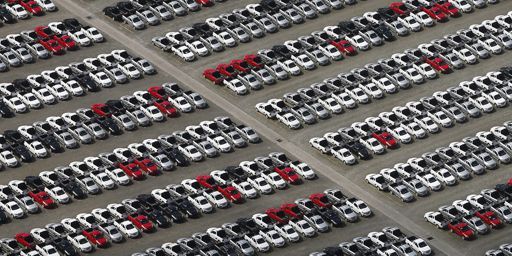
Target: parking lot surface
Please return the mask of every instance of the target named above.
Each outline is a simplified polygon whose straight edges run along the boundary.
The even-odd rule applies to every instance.
[[[393,195],[378,191],[364,180],[365,176],[443,146],[512,120],[511,101],[507,106],[442,131],[398,148],[351,166],[345,165],[331,156],[324,155],[309,145],[309,139],[334,131],[409,102],[457,85],[461,82],[511,64],[512,52],[508,50],[463,68],[411,88],[358,107],[301,129],[292,131],[274,120],[269,120],[255,110],[255,104],[274,98],[281,98],[283,94],[364,65],[441,37],[512,10],[512,1],[505,0],[462,16],[384,44],[358,54],[277,83],[258,91],[253,90],[245,96],[238,96],[223,86],[214,85],[202,77],[202,71],[217,65],[298,37],[387,5],[394,1],[386,0],[366,0],[308,21],[224,51],[187,63],[168,52],[162,52],[151,44],[151,39],[218,15],[260,1],[248,0],[230,0],[137,32],[124,24],[112,21],[103,14],[102,9],[117,2],[112,0],[54,0],[60,11],[2,27],[0,37],[66,18],[76,18],[101,30],[107,41],[30,64],[0,74],[0,82],[7,82],[105,53],[124,48],[131,54],[145,58],[154,65],[158,73],[122,84],[51,105],[6,119],[0,119],[0,132],[83,108],[113,99],[168,82],[175,82],[185,89],[193,90],[208,100],[209,108],[196,110],[148,127],[141,128],[60,153],[53,153],[51,157],[24,164],[17,168],[6,168],[0,177],[0,184],[3,184],[77,161],[164,134],[168,134],[219,116],[230,116],[235,122],[252,127],[262,137],[262,142],[208,159],[136,182],[129,186],[107,191],[49,210],[1,225],[0,237],[12,237],[19,232],[23,232],[85,212],[144,193],[216,170],[277,151],[286,153],[291,159],[306,162],[318,173],[318,179],[291,186],[287,189],[207,214],[198,219],[193,219],[150,234],[102,249],[98,248],[89,255],[128,255],[191,235],[257,213],[329,188],[337,188],[368,203],[374,215],[304,240],[281,248],[274,248],[266,255],[305,255],[378,230],[388,226],[398,226],[406,233],[424,238],[437,255],[482,255],[488,250],[511,242],[512,228],[509,224],[471,241],[465,241],[450,232],[437,229],[423,219],[424,213],[487,188],[492,188],[499,183],[506,183],[512,172],[511,165],[500,164],[500,168],[450,187],[410,203],[402,203]]]

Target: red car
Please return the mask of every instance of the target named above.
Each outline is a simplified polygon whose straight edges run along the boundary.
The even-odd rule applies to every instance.
[[[461,237],[465,240],[471,239],[475,236],[474,232],[466,223],[455,220],[456,221],[449,222],[447,226],[450,231]]]
[[[36,28],[35,26],[34,32],[40,37],[45,39],[49,39],[55,35],[55,33],[47,26],[37,26]]]
[[[286,214],[292,218],[297,219],[298,219],[302,218],[303,214],[297,205],[293,203],[288,203],[290,204],[285,204],[281,205],[280,209]]]
[[[355,48],[346,40],[330,40],[329,43],[334,46],[341,52],[347,55],[353,55],[357,54],[357,52]]]
[[[167,93],[161,86],[155,86],[148,88],[148,91],[151,96],[157,99],[162,100],[166,100],[169,95]]]
[[[45,208],[49,209],[57,207],[57,205],[53,199],[45,192],[44,191],[40,191],[34,190],[35,191],[30,191],[28,194],[34,201]]]
[[[234,77],[236,76],[238,72],[234,69],[234,67],[228,64],[227,64],[222,63],[218,65],[216,69],[217,69],[218,72],[220,72],[220,74],[225,76],[228,77]]]
[[[15,235],[15,238],[18,243],[27,248],[34,248],[36,244],[34,239],[30,234],[26,233],[19,233]]]
[[[228,200],[234,203],[241,203],[243,202],[243,198],[239,191],[235,190],[237,189],[232,186],[228,185],[221,185],[217,186],[217,191],[218,191]]]
[[[497,228],[501,227],[503,223],[501,221],[495,214],[493,211],[485,210],[480,210],[475,213],[475,216],[479,218],[485,223],[493,228]]]
[[[210,7],[214,5],[214,4],[213,0],[196,0],[196,4],[197,3],[205,7]]]
[[[248,62],[244,60],[240,60],[237,59],[230,61],[230,65],[234,67],[237,70],[244,73],[248,73],[250,71],[251,67],[248,63]]]
[[[158,99],[152,104],[157,107],[161,112],[169,117],[176,117],[178,114],[177,110],[169,101],[165,100],[158,100]]]
[[[82,231],[82,235],[83,235],[88,239],[90,243],[97,246],[101,248],[107,247],[108,243],[108,241],[104,236],[102,232],[95,228],[90,228]]]
[[[60,36],[53,36],[53,39],[59,43],[62,47],[64,47],[69,50],[74,50],[78,49],[78,44],[74,41],[67,35],[64,35]]]
[[[435,70],[446,74],[451,72],[451,69],[449,65],[442,59],[438,57],[428,57],[430,58],[425,58],[425,62],[433,67]]]
[[[459,17],[461,14],[458,8],[454,7],[452,3],[445,1],[438,1],[434,3],[434,6],[438,8],[444,13],[453,17]]]
[[[128,220],[130,220],[133,224],[136,227],[141,230],[145,232],[150,232],[154,231],[154,227],[153,225],[146,216],[141,214],[134,213],[129,215],[128,216]]]
[[[215,84],[217,85],[221,85],[224,79],[221,74],[217,70],[213,69],[205,69],[203,73],[203,77],[211,81]]]
[[[397,14],[399,15],[403,15],[405,16],[409,15],[410,11],[405,5],[403,2],[394,2],[389,5],[389,8]]]
[[[309,198],[313,203],[322,208],[329,208],[333,205],[332,204],[329,200],[325,194],[321,193],[310,194]]]
[[[209,175],[201,175],[196,177],[197,182],[202,186],[208,189],[216,190],[218,185],[217,184],[213,178]]]
[[[448,20],[448,18],[444,12],[439,8],[435,6],[429,8],[423,7],[421,7],[422,12],[423,11],[433,19],[437,21],[443,22]]]
[[[26,0],[24,1],[20,1],[19,4],[29,12],[33,14],[33,15],[40,16],[44,14],[44,12],[42,8],[34,1],[30,0]]]
[[[112,115],[112,111],[111,111],[110,107],[109,107],[105,104],[102,103],[99,103],[91,105],[91,110],[95,113],[100,116],[104,116],[109,117]]]
[[[302,181],[300,177],[292,168],[288,167],[274,167],[274,171],[280,175],[284,180],[292,184],[298,184]]]
[[[141,169],[142,170],[150,175],[154,176],[159,174],[158,166],[152,161],[150,159],[142,157],[134,159],[133,163],[137,164]]]
[[[38,43],[39,43],[46,49],[56,55],[60,55],[65,53],[64,47],[63,47],[56,41],[52,39],[48,39],[44,40],[39,40]]]
[[[375,132],[371,134],[371,135],[387,148],[395,148],[399,145],[398,144],[396,140],[391,134],[387,132],[385,132],[377,133]]]
[[[141,180],[145,178],[145,176],[142,170],[137,164],[133,163],[119,163],[118,166],[120,168],[125,172],[125,174],[132,178],[136,180]]]
[[[265,211],[265,212],[270,218],[279,223],[286,223],[289,221],[288,217],[285,212],[281,209],[277,208],[270,208]]]
[[[244,60],[247,61],[248,64],[256,68],[262,68],[264,64],[263,63],[262,59],[258,56],[254,54],[244,55]]]
[[[507,182],[508,185],[512,185],[512,178],[510,178]]]

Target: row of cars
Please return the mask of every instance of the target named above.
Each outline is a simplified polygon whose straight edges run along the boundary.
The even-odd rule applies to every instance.
[[[376,63],[370,63],[360,68],[356,68],[347,73],[341,73],[336,77],[327,78],[320,82],[314,83],[308,88],[301,88],[294,92],[290,92],[283,95],[282,99],[273,99],[256,105],[256,110],[269,118],[277,119],[286,126],[292,129],[297,129],[306,124],[313,124],[319,120],[328,118],[333,114],[340,114],[346,109],[356,108],[358,104],[367,104],[373,99],[379,99],[398,92],[402,89],[410,88],[414,84],[419,84],[428,79],[435,79],[439,73],[449,73],[453,70],[461,68],[466,64],[477,64],[478,59],[490,57],[493,51],[484,47],[476,40],[477,36],[472,30],[467,30],[459,30],[457,34],[447,35],[442,39],[435,39],[430,43],[422,44],[416,49],[408,49],[403,53],[397,53],[388,58],[381,59]],[[474,89],[467,92],[476,99],[467,98],[476,103],[480,102],[484,98],[494,103],[499,101],[500,107],[510,99],[510,88],[502,81],[496,82],[499,87],[482,86],[480,97],[474,96],[478,91]],[[478,84],[489,81],[485,77],[474,78]],[[500,15],[495,20],[512,19],[509,15]],[[496,41],[500,49],[508,47]],[[463,86],[470,85],[476,87],[470,82],[465,82]],[[456,97],[458,101],[464,97]],[[490,73],[489,76],[500,73]],[[505,30],[502,35],[506,35]]]
[[[341,227],[345,221],[350,222],[356,222],[360,217],[367,217],[371,215],[371,211],[364,202],[355,198],[347,198],[338,188],[326,189],[323,193],[310,194],[309,199],[300,198],[291,203],[286,203],[278,207],[268,209],[263,213],[257,213],[249,217],[242,217],[231,223],[226,223],[218,227],[210,227],[204,232],[194,233],[191,238],[181,238],[174,242],[164,243],[160,248],[156,247],[148,248],[145,253],[131,254],[140,256],[145,255],[181,255],[185,254],[202,255],[255,255],[269,252],[274,248],[279,248],[292,245],[305,239],[315,237],[317,233],[329,232],[332,227]]]
[[[234,10],[230,13],[224,13],[218,16],[206,19],[205,22],[192,24],[194,25],[190,27],[183,27],[177,32],[168,32],[163,36],[159,36],[152,39],[154,45],[163,50],[172,52],[185,61],[194,61],[198,56],[202,57],[207,56],[214,52],[222,51],[226,48],[232,48],[241,43],[247,43],[257,38],[262,38],[268,33],[276,33],[281,29],[289,28],[294,24],[302,24],[308,19],[318,18],[318,14],[326,14],[330,13],[331,9],[339,9],[343,7],[343,1],[339,0],[304,0],[296,1],[264,0],[259,4],[249,4],[244,8]],[[356,1],[348,1],[352,3],[356,3]]]
[[[213,6],[215,2],[223,2],[227,0],[153,0],[149,1],[141,0],[133,0],[129,1],[120,1],[111,6],[105,7],[102,12],[108,17],[115,21],[126,23],[136,30],[145,29],[147,25],[154,26],[161,24],[162,21],[168,21],[173,19],[177,16],[184,16],[191,12],[195,12],[201,10],[201,6],[205,7],[209,7]]]
[[[94,195],[100,193],[104,189],[109,190],[116,189],[120,186],[126,186],[132,184],[133,180],[141,181],[146,179],[147,175],[155,176],[159,175],[164,171],[169,171],[178,166],[188,166],[191,161],[198,162],[208,158],[219,156],[221,152],[227,152],[214,147],[208,140],[189,142],[185,142],[176,134],[164,134],[155,139],[147,139],[140,143],[133,143],[124,148],[117,148],[112,152],[105,152],[93,157],[87,157],[82,161],[71,162],[67,167],[58,167],[51,171],[43,171],[37,176],[28,176],[23,180],[14,180],[5,185],[0,185],[0,198],[6,207],[2,208],[13,218],[22,218],[28,213],[39,213],[39,206],[49,209],[57,208],[57,204],[69,204],[73,199],[84,199],[89,194]],[[259,138],[249,126],[237,125],[244,131],[252,132],[251,142],[258,142]],[[219,122],[231,122],[228,117],[218,117]],[[279,188],[283,188],[283,181],[271,175],[279,184]],[[188,181],[183,184],[191,184],[187,188],[197,188],[196,184]],[[223,173],[219,173],[219,177],[224,177]],[[1,221],[5,222],[5,213]],[[282,173],[289,173],[286,168]],[[230,127],[226,126],[222,129],[226,130]],[[222,184],[227,185],[227,180]]]
[[[2,116],[8,118],[14,116],[14,113],[25,113],[32,109],[39,109],[45,105],[51,105],[77,97],[86,95],[87,91],[92,92],[96,92],[103,88],[110,88],[118,84],[123,84],[128,83],[130,79],[139,79],[144,78],[144,75],[152,75],[157,72],[150,62],[140,57],[129,55],[127,50],[114,50],[110,53],[100,54],[95,58],[86,58],[81,62],[75,62],[65,66],[61,66],[57,67],[53,70],[46,70],[38,74],[33,74],[28,76],[24,79],[16,79],[9,83],[0,83],[0,109]]]
[[[356,160],[350,153],[350,146],[345,146],[355,140],[365,146],[368,151],[374,154],[383,154],[387,148],[392,149],[398,148],[400,143],[407,144],[426,138],[430,134],[441,132],[441,127],[446,128],[452,127],[457,123],[465,123],[471,118],[478,118],[484,113],[492,114],[497,108],[503,108],[508,106],[508,102],[512,100],[512,94],[505,94],[501,87],[507,92],[512,92],[512,88],[508,84],[508,77],[499,71],[491,71],[485,76],[478,76],[471,81],[462,81],[459,86],[451,87],[445,91],[439,91],[430,96],[423,97],[418,101],[411,101],[402,106],[396,106],[390,111],[381,112],[377,117],[367,117],[364,122],[353,122],[349,128],[341,128],[336,132],[327,132],[322,138],[316,137],[311,139],[310,144],[321,152],[331,154],[346,164],[354,164]]]
[[[223,2],[226,0],[165,0],[155,0],[151,1],[121,1],[111,6],[105,7],[102,12],[108,17],[115,21],[126,23],[136,30],[145,29],[147,25],[154,26],[161,24],[161,21],[168,21],[173,19],[177,16],[184,16],[191,12],[195,12],[201,10],[201,6],[206,7],[210,7],[214,5],[214,2]]]
[[[0,4],[0,27],[4,24],[10,24],[15,23],[19,20],[29,19],[34,16],[41,16],[45,14],[45,12],[54,12],[58,10],[52,0],[10,0],[4,1]]]
[[[498,229],[504,226],[504,223],[512,223],[512,205],[510,199],[512,195],[512,185],[510,180],[505,184],[497,184],[495,188],[488,189],[484,189],[478,194],[474,194],[468,195],[466,199],[456,200],[450,205],[444,205],[439,207],[438,211],[427,212],[424,216],[425,220],[440,229],[446,229],[452,232],[462,239],[468,240],[475,239],[478,234],[485,234],[489,233],[491,229]]]
[[[181,184],[171,184],[162,189],[155,189],[149,194],[140,194],[134,199],[126,199],[119,203],[108,204],[105,208],[97,208],[88,213],[82,213],[73,218],[65,218],[59,223],[48,224],[43,228],[33,228],[29,234],[23,233],[16,235],[17,241],[25,247],[29,248],[36,245],[43,246],[52,243],[54,239],[65,237],[81,252],[88,252],[93,250],[93,246],[104,247],[110,242],[117,243],[123,242],[127,238],[139,238],[142,232],[149,233],[156,231],[156,227],[163,228],[168,228],[174,223],[183,223],[189,218],[198,218],[207,213],[212,213],[215,207],[226,208],[232,203],[243,203],[243,197],[247,197],[247,192],[243,188],[240,192],[232,185],[216,183],[212,179],[205,176],[198,176],[193,184],[190,179],[183,180]],[[97,233],[96,239],[87,236],[85,232],[89,233],[93,231]],[[272,153],[271,155],[279,155],[283,153]],[[25,239],[30,236],[34,239]],[[80,244],[80,240],[85,242]]]
[[[95,27],[85,26],[77,20],[73,18],[69,18],[62,21],[48,23],[48,26],[38,26],[33,30],[25,30],[18,33],[9,34],[4,38],[0,38],[0,72],[8,71],[10,67],[19,67],[26,63],[33,63],[38,59],[47,59],[54,55],[61,55],[66,53],[66,51],[73,51],[77,50],[82,46],[90,46],[94,42],[99,43],[104,41],[104,37]]]
[[[430,247],[423,239],[414,235],[408,236],[401,231],[399,227],[385,227],[380,231],[375,231],[371,232],[366,236],[360,237],[356,237],[351,241],[342,242],[337,246],[326,247],[320,252],[314,252],[309,254],[309,256],[324,256],[353,255],[377,255],[381,256],[396,255],[417,255],[426,256],[434,254],[433,250]]]
[[[382,191],[389,191],[404,202],[410,202],[414,200],[415,196],[422,197],[428,196],[431,191],[439,191],[443,189],[443,186],[454,186],[460,181],[468,180],[479,175],[485,174],[486,170],[494,170],[499,168],[500,164],[505,165],[510,163],[512,159],[512,138],[509,133],[512,132],[511,122],[505,122],[503,126],[495,126],[489,131],[480,131],[473,137],[466,137],[459,141],[452,142],[446,146],[437,148],[434,152],[427,152],[418,157],[409,158],[406,163],[397,163],[391,168],[384,168],[377,174],[369,174],[365,177],[367,182]]]
[[[504,256],[508,254],[512,254],[512,244],[508,243],[506,243],[500,245],[499,248],[495,249],[491,249],[487,251],[486,250],[485,256]]]
[[[169,117],[178,117],[180,113],[190,113],[196,109],[203,109],[208,107],[207,102],[198,94],[192,91],[185,91],[175,83],[166,83],[161,86],[154,86],[145,91],[137,91],[132,95],[122,96],[120,100],[109,100],[104,103],[97,103],[88,108],[81,108],[74,112],[67,112],[59,116],[48,116],[45,121],[37,121],[30,125],[23,125],[14,130],[6,130],[0,137],[1,150],[0,155],[0,163],[8,167],[19,167],[21,162],[31,162],[38,158],[45,158],[50,157],[50,153],[58,153],[63,152],[64,148],[73,149],[77,148],[82,144],[91,144],[98,140],[104,140],[110,135],[120,135],[125,131],[133,131],[139,128],[150,126],[155,122],[164,122]]]
[[[277,45],[270,49],[265,49],[258,51],[258,56],[266,61],[265,67],[253,67],[249,65],[239,65],[239,60],[234,60],[228,64],[221,64],[215,69],[208,69],[203,72],[203,76],[216,84],[223,84],[238,94],[244,94],[248,92],[247,88],[258,90],[262,84],[272,84],[279,80],[287,79],[291,76],[298,76],[305,70],[313,70],[318,66],[327,65],[332,61],[343,59],[345,55],[355,55],[358,50],[369,50],[371,45],[377,46],[382,44],[384,40],[390,41],[395,39],[395,35],[404,36],[410,33],[411,29],[399,22],[404,15],[416,15],[401,3],[392,3],[393,8],[380,8],[378,12],[370,12],[361,17],[355,17],[348,21],[343,21],[335,26],[326,26],[323,31],[315,31],[309,36],[302,36],[295,40],[288,40],[282,45]],[[427,58],[425,61],[439,66],[436,60]],[[430,20],[422,25],[428,24],[433,25],[434,21]],[[392,26],[389,20],[395,20]],[[401,10],[398,6],[403,6]]]

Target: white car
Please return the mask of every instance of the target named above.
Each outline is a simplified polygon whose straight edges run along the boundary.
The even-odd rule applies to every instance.
[[[53,199],[61,204],[66,204],[70,202],[72,200],[71,199],[67,193],[59,186],[53,185],[48,185],[50,186],[46,186],[44,190],[50,195]]]
[[[297,233],[301,234],[305,237],[313,237],[316,233],[316,231],[307,221],[303,220],[290,220],[289,225],[294,228],[294,229]]]
[[[114,181],[118,184],[121,185],[127,185],[131,183],[131,181],[130,177],[125,174],[125,172],[118,168],[106,168],[105,171],[106,174]]]
[[[351,44],[355,46],[360,50],[364,51],[370,49],[370,45],[364,38],[359,35],[355,35],[353,36],[347,36],[346,38]]]
[[[99,43],[104,41],[104,37],[103,36],[99,31],[99,30],[94,27],[85,26],[81,28],[81,32],[86,35],[89,39],[96,43]]]
[[[43,87],[44,88],[37,88],[39,89],[34,88],[31,92],[42,102],[46,104],[52,104],[56,102],[56,99],[54,95],[52,95],[48,89]]]
[[[213,212],[214,209],[210,202],[203,196],[201,195],[189,195],[187,198],[192,204],[202,212],[205,213],[209,213]]]
[[[352,165],[356,163],[356,160],[352,153],[347,149],[348,148],[343,147],[336,146],[331,148],[330,153],[335,157],[346,164],[347,165]]]
[[[287,183],[277,173],[273,172],[266,171],[261,173],[261,177],[262,177],[274,188],[279,189],[283,189],[287,187]]]
[[[153,105],[141,105],[140,108],[141,111],[154,122],[161,122],[165,120],[165,118],[161,111],[155,106]]]
[[[25,215],[23,208],[21,208],[19,204],[14,201],[7,199],[6,200],[2,200],[0,203],[0,207],[7,213],[14,218],[19,219],[24,217]]]
[[[232,186],[236,188],[244,197],[252,199],[256,198],[258,195],[257,191],[252,187],[250,183],[246,181],[238,182],[237,183],[236,181],[232,183]]]
[[[89,75],[94,82],[102,87],[108,88],[113,86],[113,81],[108,77],[104,71],[95,71],[97,72],[93,72],[89,73]]]
[[[8,150],[5,150],[0,152],[0,162],[9,167],[15,167],[19,165],[19,160],[14,156],[12,152]]]
[[[28,11],[19,4],[8,4],[4,6],[12,15],[19,19],[28,19],[30,16]]]
[[[378,189],[382,191],[387,190],[388,188],[387,182],[381,174],[368,174],[365,178],[366,181],[370,184],[374,186]]]
[[[121,233],[130,238],[135,238],[139,236],[140,235],[140,231],[128,220],[120,219],[114,221],[114,226],[118,228]]]
[[[202,194],[210,203],[214,205],[218,208],[225,208],[229,206],[229,202],[226,199],[220,192],[216,191],[204,191]]]
[[[248,90],[246,86],[238,79],[236,78],[232,78],[234,79],[225,79],[223,82],[226,87],[234,92],[238,95],[244,95],[248,93]]]
[[[39,158],[43,158],[49,155],[47,150],[40,141],[36,140],[31,141],[27,140],[24,142],[25,147],[34,155]]]
[[[289,163],[289,166],[302,177],[309,180],[314,179],[316,176],[316,174],[312,168],[311,168],[305,163],[297,161],[293,161]]]
[[[44,11],[52,12],[57,10],[57,8],[54,4],[52,0],[35,0],[38,5],[41,6]]]
[[[271,186],[263,177],[259,176],[251,176],[247,178],[247,182],[249,182],[253,188],[254,188],[262,194],[269,194],[273,192],[273,190]]]
[[[372,215],[372,212],[370,208],[368,207],[366,203],[361,200],[354,198],[350,198],[346,200],[347,205],[352,208],[353,211],[360,215],[364,217],[367,217]]]
[[[168,97],[168,101],[174,105],[177,109],[184,113],[188,113],[193,111],[194,109],[192,105],[188,102],[184,96],[170,96],[172,97]]]
[[[257,251],[261,252],[265,252],[269,251],[271,247],[270,246],[266,240],[260,235],[259,234],[251,235],[248,234],[244,236],[245,240],[247,240]]]

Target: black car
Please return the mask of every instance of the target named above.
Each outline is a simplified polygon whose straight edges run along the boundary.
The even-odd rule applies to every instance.
[[[7,140],[16,145],[17,144],[21,145],[22,143],[23,145],[24,139],[23,137],[18,131],[14,130],[6,130],[3,135]]]
[[[69,194],[71,195],[76,199],[83,199],[87,198],[87,194],[81,187],[77,182],[67,179],[65,179],[61,181],[61,185],[64,190]]]
[[[232,180],[235,180],[242,181],[246,180],[248,176],[247,174],[241,167],[237,166],[229,166],[225,168],[225,170],[229,175]]]
[[[159,204],[159,202],[150,194],[139,194],[136,198],[143,206],[144,208],[148,209],[152,209],[158,206]]]
[[[211,35],[213,31],[212,30],[206,23],[202,22],[200,23],[196,23],[191,26],[201,35],[201,36],[206,37]]]
[[[113,110],[113,113],[120,113],[125,111],[124,105],[122,104],[120,100],[107,100],[105,104]]]
[[[137,9],[131,2],[125,1],[121,1],[116,4],[116,7],[125,15],[130,15],[134,13]]]
[[[383,7],[385,8],[379,8],[377,11],[377,12],[384,20],[393,21],[397,19],[398,18],[398,14],[394,12],[394,11],[387,7]]]
[[[282,45],[276,45],[272,47],[272,51],[286,59],[292,58],[291,57],[292,54],[286,46]]]
[[[512,185],[506,184],[497,184],[495,187],[496,190],[507,197],[512,197]]]
[[[32,162],[36,159],[34,157],[27,148],[23,145],[12,145],[11,148],[12,153],[18,157],[24,162]]]
[[[274,0],[261,0],[260,4],[263,8],[268,10],[269,11],[274,13],[279,11],[281,8],[281,6],[277,4]]]
[[[14,112],[2,101],[0,101],[0,115],[4,118],[9,118],[14,117]]]
[[[68,19],[64,19],[62,22],[67,29],[71,32],[75,32],[80,31],[83,26],[77,19],[73,18],[66,18]]]
[[[35,190],[42,191],[44,188],[45,187],[40,177],[36,176],[28,176],[24,178],[24,182],[30,187]]]
[[[340,23],[339,21],[338,27],[342,30],[349,34],[355,34],[357,33],[359,29],[355,24],[354,22],[350,21],[341,21]]]
[[[239,255],[235,247],[227,241],[224,241],[224,242],[214,245],[214,248],[222,255],[231,256],[235,256]]]
[[[148,209],[144,211],[143,214],[147,216],[150,220],[161,228],[165,228],[170,227],[171,224],[169,220],[161,211],[154,209],[155,210]]]
[[[107,117],[98,117],[96,120],[102,127],[113,135],[120,135],[124,132],[123,131],[116,122],[111,119],[113,118]]]
[[[76,256],[80,255],[70,243],[64,238],[55,238],[52,242],[51,244],[59,251],[65,255],[70,256]]]
[[[78,76],[77,77],[77,81],[81,86],[85,88],[89,91],[92,92],[96,92],[100,90],[101,88],[91,79],[89,75],[83,74]]]
[[[15,17],[6,9],[5,8],[1,8],[0,11],[0,20],[1,20],[5,23],[15,23],[16,21]]]
[[[172,222],[177,223],[182,223],[186,221],[186,219],[182,212],[179,209],[178,205],[174,203],[167,203],[169,204],[160,205],[160,206],[156,208],[158,210],[168,217]]]
[[[347,144],[347,148],[351,151],[351,153],[355,155],[360,159],[361,159],[365,160],[370,159],[371,155],[370,154],[364,146],[358,142],[351,142]]]
[[[163,152],[172,160],[177,163],[178,166],[187,166],[191,163],[189,161],[178,149],[174,148],[165,148]]]
[[[317,213],[325,220],[330,223],[335,227],[339,227],[343,225],[344,223],[343,221],[335,211],[331,209],[325,208],[318,208]]]
[[[118,22],[122,21],[122,18],[123,14],[120,9],[114,6],[108,6],[103,9],[103,13],[108,17],[112,18],[114,21],[118,21]]]
[[[332,246],[331,247],[327,247],[323,249],[323,253],[324,253],[328,256],[342,256],[344,255],[342,249],[340,247],[336,247]]]
[[[396,40],[396,38],[389,28],[382,24],[376,24],[372,26],[372,29],[382,38],[387,41],[392,41]]]
[[[9,217],[7,215],[4,211],[0,209],[0,224],[4,224],[8,222],[9,221]]]
[[[32,89],[30,82],[26,79],[15,79],[13,82],[13,84],[17,91],[22,93],[25,92],[30,92]]]
[[[187,217],[195,219],[195,218],[199,218],[201,215],[199,211],[187,200],[183,198],[179,198],[181,199],[177,199],[175,202],[181,212],[187,216]]]
[[[243,232],[253,233],[257,233],[259,230],[259,228],[252,218],[240,218],[235,222],[245,231]]]
[[[57,140],[53,134],[43,134],[39,135],[39,141],[47,148],[53,153],[59,153],[64,152],[64,148]]]

